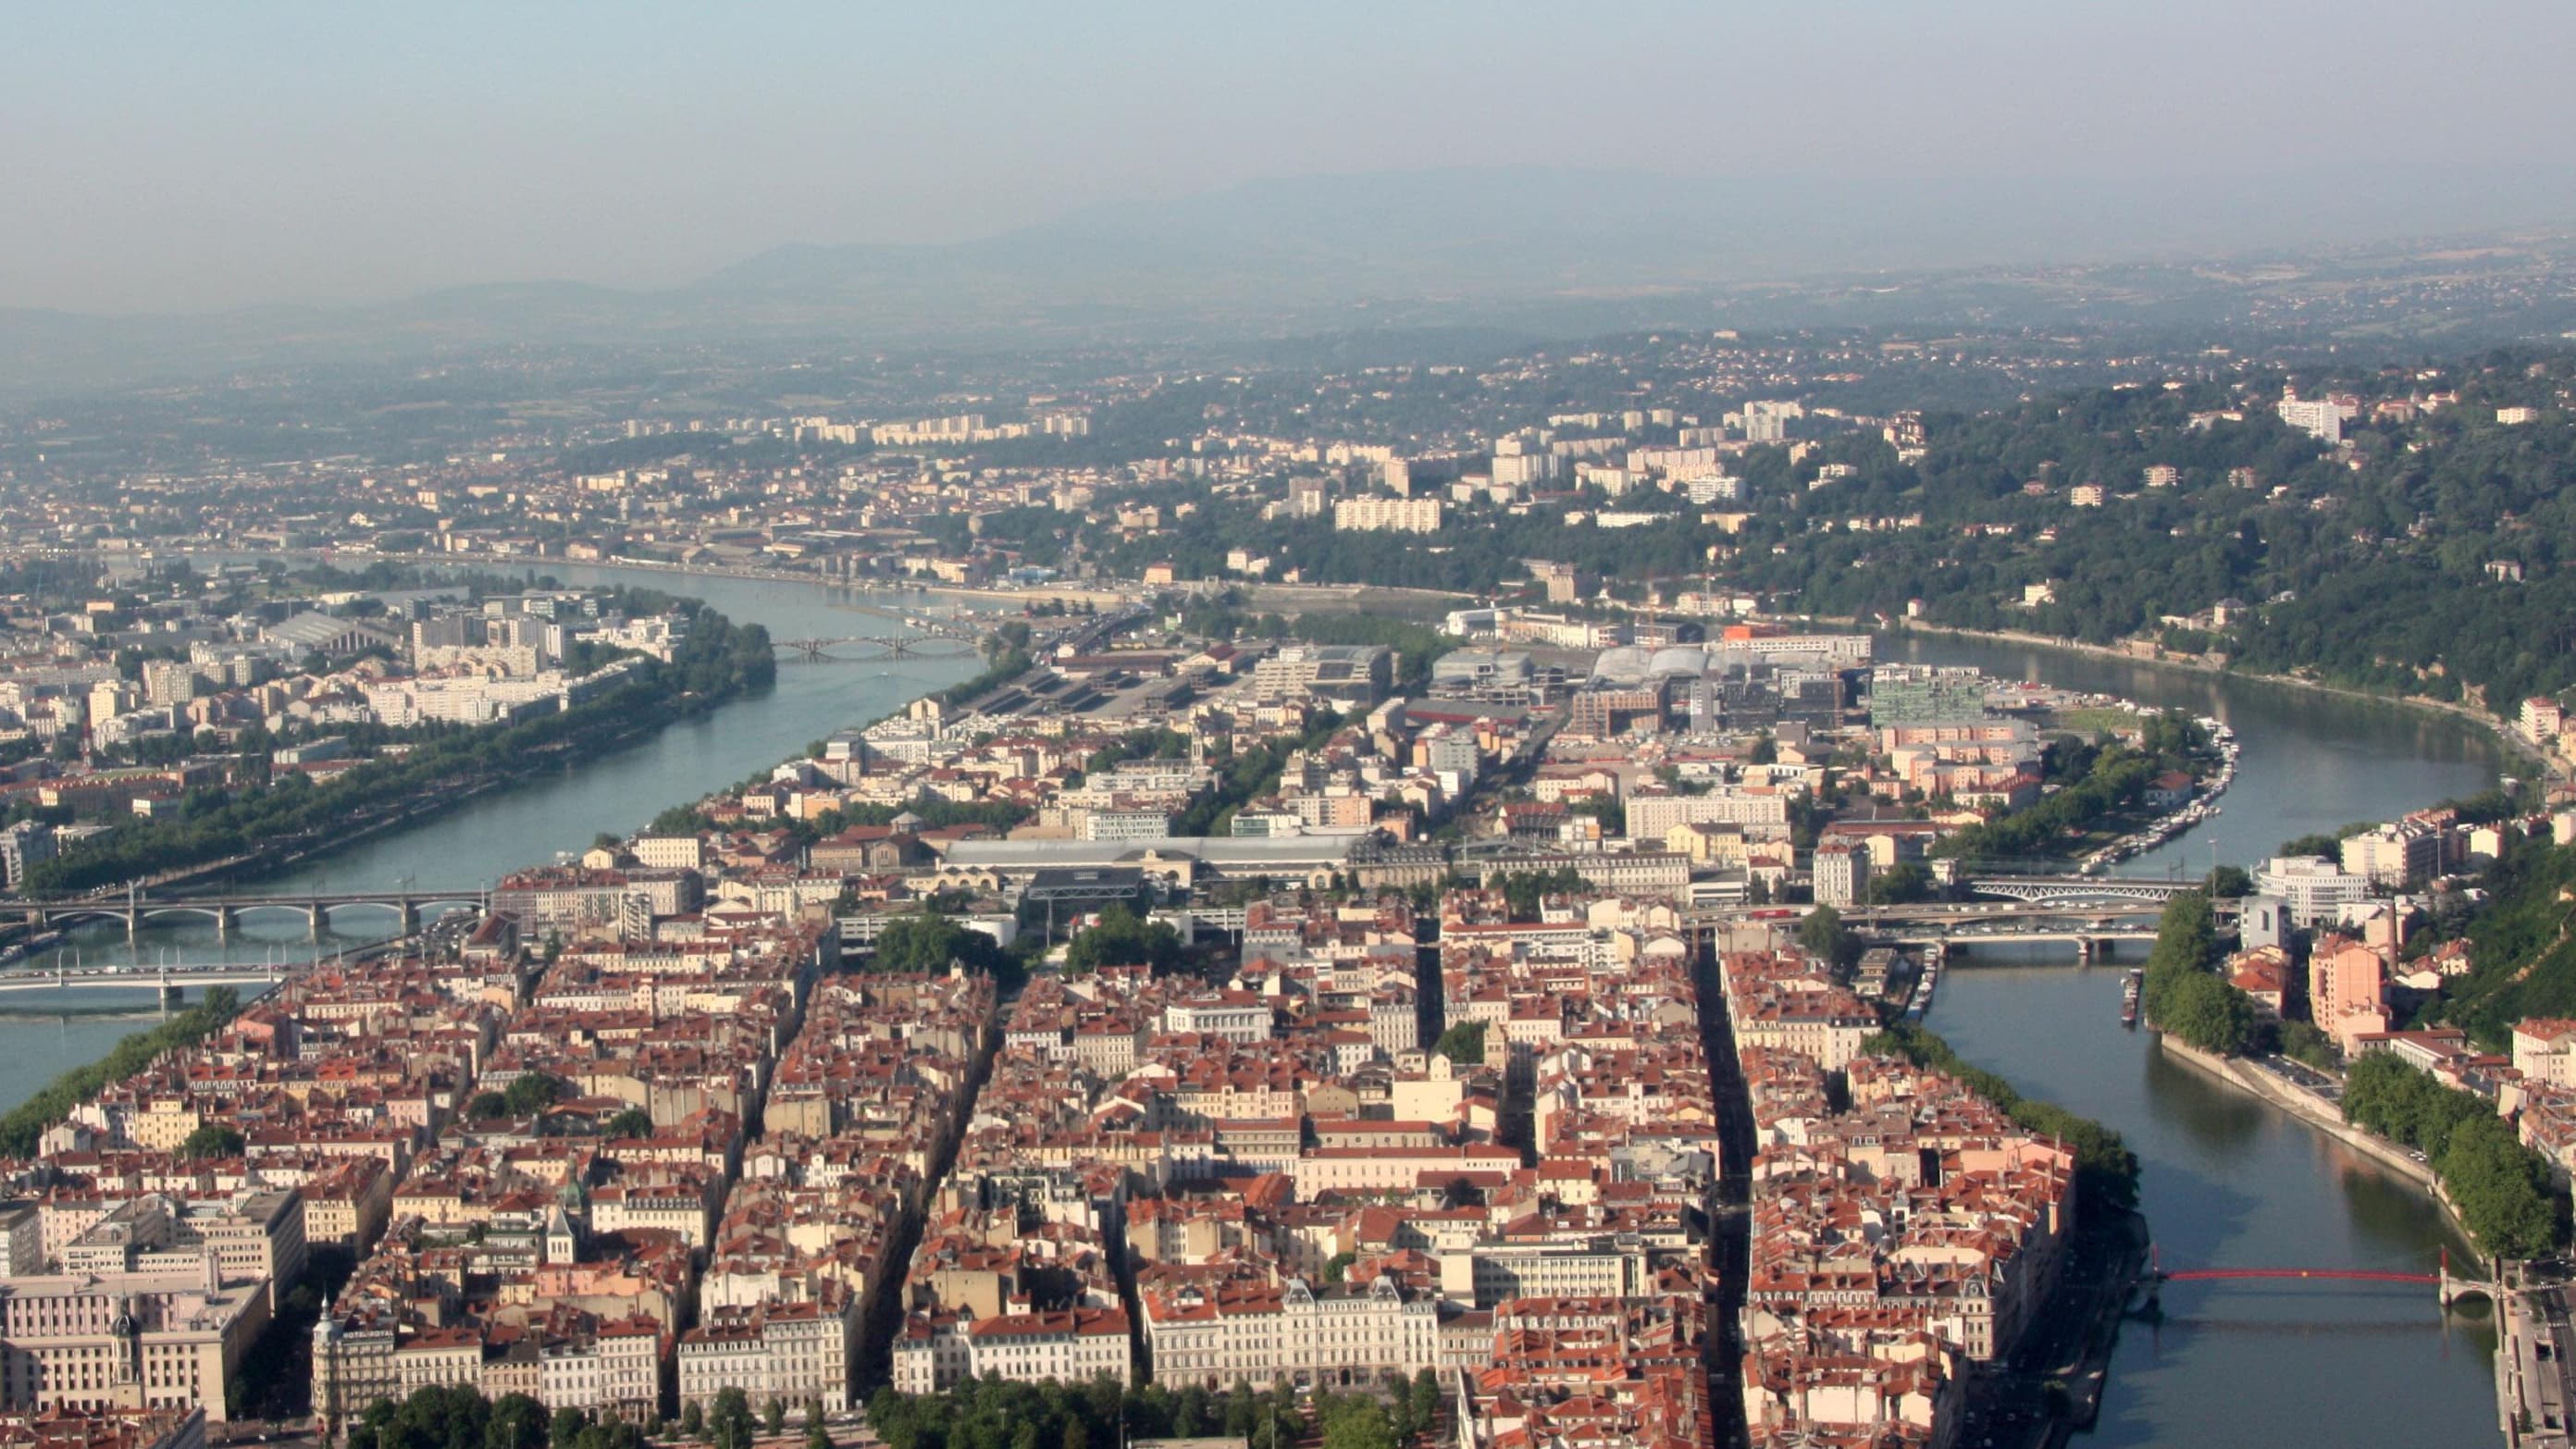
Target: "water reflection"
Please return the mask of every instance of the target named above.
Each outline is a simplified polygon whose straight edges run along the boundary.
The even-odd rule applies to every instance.
[[[2156,1050],[2143,1053],[2142,1067],[2148,1094],[2169,1104],[2175,1121],[2215,1157],[2230,1157],[2252,1142],[2274,1119],[2274,1110],[2237,1090],[2214,1083],[2196,1069]]]

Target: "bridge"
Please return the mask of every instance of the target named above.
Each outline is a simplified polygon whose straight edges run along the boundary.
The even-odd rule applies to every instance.
[[[489,915],[489,894],[479,891],[214,895],[156,898],[137,892],[124,897],[85,897],[54,900],[0,899],[0,919],[18,918],[33,932],[100,920],[123,921],[129,941],[135,939],[148,921],[193,917],[213,921],[220,939],[228,939],[244,916],[267,911],[302,914],[314,939],[337,912],[375,909],[393,914],[401,936],[418,930],[424,909],[468,910]]]
[[[1984,876],[1961,882],[1969,894],[2041,904],[2124,900],[2163,903],[2180,894],[2198,889],[2201,882],[2133,877],[2076,875],[2072,876]]]
[[[2162,1284],[2170,1282],[2287,1281],[2347,1282],[2436,1287],[2439,1304],[2446,1308],[2466,1298],[2485,1298],[2493,1302],[2493,1286],[2485,1281],[2450,1274],[2446,1248],[2438,1272],[2431,1274],[2396,1270],[2311,1267],[2212,1267],[2167,1271],[2153,1265],[2146,1277],[2149,1301],[2154,1302]]]
[[[2152,942],[2162,905],[2139,901],[2107,901],[2081,905],[1939,904],[1843,907],[1842,920],[1855,933],[1867,941],[1908,945],[1939,944],[1962,950],[1980,943],[2039,943],[2071,946],[2085,962],[2094,961],[2110,944]]]
[[[175,1002],[187,987],[254,986],[267,990],[315,964],[310,961],[272,963],[217,963],[152,967],[60,967],[50,972],[0,973],[0,994],[71,989],[148,990],[157,992],[164,1003]]]
[[[1859,933],[1866,943],[1926,946],[1945,954],[1964,953],[1979,945],[2030,944],[2059,946],[2072,949],[2082,964],[2090,965],[2102,960],[2108,949],[2119,944],[2151,945],[2157,934],[2151,929],[2108,930],[2038,927],[2018,931],[1959,935],[1923,930],[1875,931]]]
[[[777,641],[774,647],[797,663],[860,663],[899,658],[953,658],[975,653],[975,643],[943,635],[909,635],[901,636],[849,636],[834,638],[805,638]],[[835,652],[855,649],[862,653]]]
[[[1857,905],[1837,908],[1842,919],[1848,925],[1963,925],[1985,922],[2002,923],[2075,921],[2110,929],[2123,922],[2155,921],[2164,909],[2160,903],[2114,900],[2082,903],[2028,903],[1926,902],[1905,904]]]

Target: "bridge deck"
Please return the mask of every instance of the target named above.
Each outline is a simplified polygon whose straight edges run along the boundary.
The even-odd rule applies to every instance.
[[[2439,1287],[2445,1280],[2441,1275],[2382,1270],[2305,1268],[2204,1268],[2173,1271],[2157,1275],[2166,1281],[2287,1280],[2315,1280],[2390,1283]]]

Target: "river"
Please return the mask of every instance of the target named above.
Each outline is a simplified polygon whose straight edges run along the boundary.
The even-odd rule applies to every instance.
[[[1971,1060],[2123,1132],[2143,1162],[2142,1201],[2168,1266],[2431,1267],[2443,1246],[2460,1247],[2423,1193],[2274,1109],[2169,1062],[2117,1023],[2118,973],[2059,964],[1969,967],[1946,977],[1930,1021]],[[2196,1282],[2168,1288],[2162,1326],[2129,1325],[2122,1337],[2096,1441],[2105,1444],[2478,1446],[2495,1442],[2488,1320],[2474,1312],[2445,1319],[2424,1289]],[[2219,819],[2123,867],[2126,872],[2199,874],[2215,859],[2252,864],[2284,839],[2484,790],[2508,761],[2494,742],[2464,723],[2383,704],[2044,649],[1920,637],[1896,641],[1894,655],[2184,708],[2230,723],[2244,747],[2239,774]],[[818,736],[881,714],[976,667],[956,660],[781,667],[777,686],[560,776],[477,802],[403,835],[361,844],[271,883],[281,890],[478,885],[515,866],[546,860],[769,766]],[[776,638],[885,634],[885,619],[853,607],[869,598],[793,583],[552,567],[568,583],[632,583],[700,596],[738,621],[765,624]],[[14,1104],[60,1070],[96,1058],[132,1020],[0,1018],[0,1109]],[[80,932],[77,949],[149,965],[157,952],[251,960],[313,951],[300,920],[251,920],[226,948],[203,925],[156,926],[130,947],[115,927]],[[325,938],[323,950],[376,938],[384,917],[353,914]]]
[[[781,663],[774,689],[731,701],[575,768],[477,800],[407,831],[357,843],[302,867],[257,881],[257,889],[282,893],[414,888],[480,889],[510,870],[585,849],[600,832],[632,832],[668,805],[690,802],[799,753],[812,740],[901,708],[912,699],[978,672],[982,662],[970,656],[861,663]],[[252,913],[222,942],[210,922],[187,916],[152,923],[131,943],[119,922],[78,927],[61,951],[38,954],[24,970],[64,963],[128,962],[148,971],[158,960],[298,960],[383,939],[394,923],[389,911],[347,910],[315,942],[300,914]],[[545,571],[568,585],[632,585],[702,598],[737,622],[764,624],[774,639],[880,636],[912,632],[878,611],[897,596],[793,583],[550,564]],[[140,1024],[131,1014],[137,992],[75,991],[0,996],[0,1031],[0,1110],[9,1109],[59,1073],[96,1058]],[[35,1008],[60,1006],[76,1013],[125,1006],[119,1017],[40,1014]],[[907,594],[900,601],[918,609],[925,601]]]
[[[2277,1109],[2161,1055],[2148,1034],[2119,1027],[2119,971],[2052,965],[1972,965],[1945,975],[1928,1022],[1972,1062],[2121,1131],[2142,1162],[2141,1202],[2167,1268],[2307,1266],[2433,1271],[2442,1249],[2466,1250],[2423,1191]],[[2163,1323],[2124,1326],[2093,1444],[2486,1446],[2496,1443],[2491,1319],[2478,1304],[2446,1318],[2425,1287],[2236,1281],[2169,1284]],[[2285,839],[2485,790],[2508,761],[2495,741],[2461,721],[2385,704],[2043,649],[1919,637],[1896,643],[1898,656],[2190,709],[2231,725],[2244,750],[2219,818],[2119,868],[2125,873],[2203,872],[2213,859],[2252,865]]]

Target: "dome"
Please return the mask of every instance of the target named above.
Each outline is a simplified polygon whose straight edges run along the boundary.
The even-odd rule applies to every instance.
[[[1645,679],[1651,655],[1647,649],[1635,646],[1620,646],[1605,650],[1597,657],[1592,678],[1631,682]]]
[[[1689,675],[1697,676],[1706,672],[1708,660],[1706,652],[1698,648],[1676,646],[1657,650],[1651,657],[1647,671],[1650,676]]]

